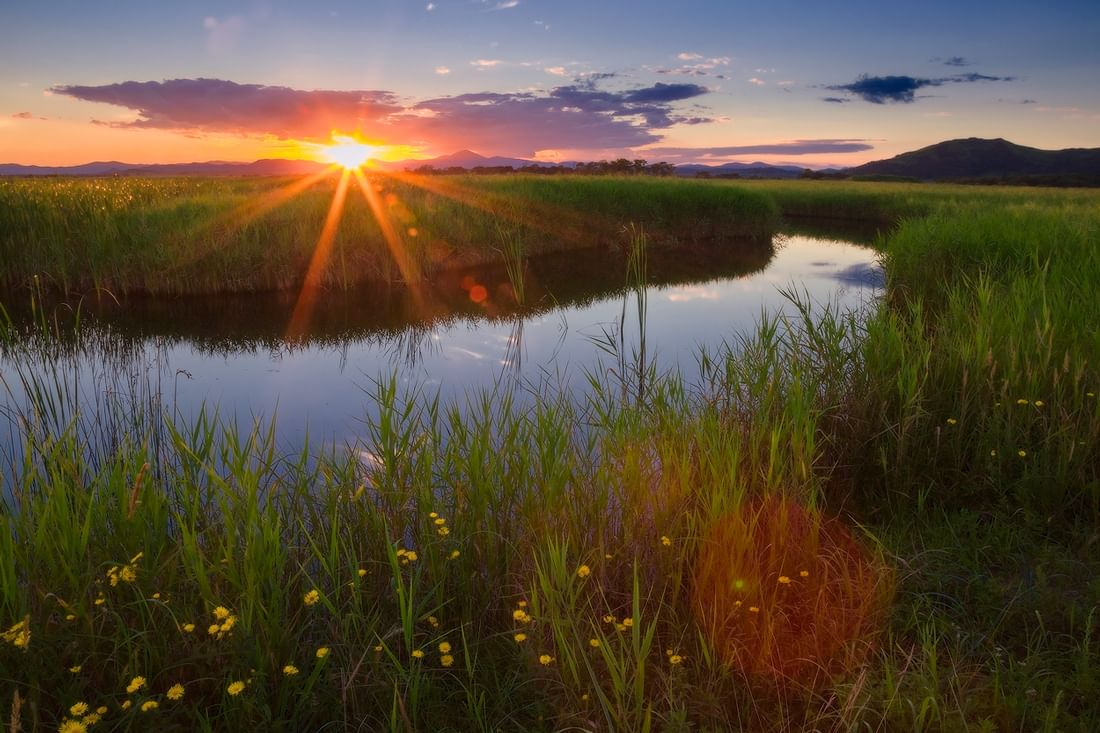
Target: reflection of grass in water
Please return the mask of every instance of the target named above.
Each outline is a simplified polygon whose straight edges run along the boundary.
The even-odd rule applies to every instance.
[[[618,380],[596,374],[581,398],[545,392],[520,406],[509,390],[474,394],[460,407],[381,382],[359,454],[278,455],[269,430],[225,431],[214,421],[163,423],[167,441],[147,444],[138,430],[91,460],[69,427],[24,436],[34,467],[21,474],[0,522],[0,633],[29,619],[29,650],[16,647],[22,627],[0,642],[0,696],[20,692],[24,728],[33,714],[53,728],[76,701],[109,705],[110,725],[240,728],[277,722],[294,731],[349,721],[368,729],[646,729],[844,730],[959,729],[984,725],[1016,730],[1090,730],[1099,716],[1100,660],[1095,647],[1098,561],[1085,551],[1097,523],[1100,431],[1096,283],[1100,282],[1099,212],[1073,203],[1059,204],[949,207],[923,220],[905,222],[886,244],[887,294],[880,311],[865,318],[797,308],[786,318],[768,317],[738,344],[703,355],[696,380],[663,375],[646,385],[644,399],[623,399]],[[840,517],[867,556],[898,567],[899,594],[880,643],[867,645],[863,667],[840,668],[817,690],[777,684],[769,674],[731,672],[693,602],[701,546],[720,519],[773,499],[817,516]],[[802,571],[751,560],[737,565],[777,575],[762,599],[775,599]],[[121,711],[125,682],[140,674],[148,680],[133,704],[158,696],[157,712]],[[229,632],[205,633],[220,605],[236,620]],[[185,685],[185,698],[170,706],[162,695],[177,682]],[[224,692],[234,680],[249,681],[239,696]],[[740,537],[744,558],[764,557]]]

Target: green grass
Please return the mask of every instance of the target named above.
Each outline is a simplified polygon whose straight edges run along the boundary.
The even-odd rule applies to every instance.
[[[0,179],[0,287],[10,290],[40,284],[66,294],[102,289],[119,296],[128,293],[179,294],[289,289],[302,284],[336,190],[338,175],[332,175],[273,205],[279,191],[295,185],[294,179],[154,179],[132,178],[46,180]],[[645,227],[656,245],[770,235],[776,222],[776,206],[767,195],[697,182],[620,178],[432,177],[373,175],[385,217],[415,270],[426,275],[445,269],[504,259],[501,250],[518,241],[529,255],[585,247],[624,247],[624,228],[631,222]],[[346,288],[360,282],[402,279],[382,230],[353,178],[332,250],[319,281],[327,287]]]
[[[891,211],[902,223],[881,240],[887,272],[887,298],[868,318],[804,308],[787,319],[767,317],[739,342],[701,354],[698,375],[662,378],[623,355],[616,369],[593,375],[585,395],[542,394],[521,407],[511,393],[472,394],[459,406],[381,383],[371,397],[379,407],[358,454],[278,454],[268,424],[247,433],[223,429],[212,414],[186,425],[121,405],[92,451],[81,445],[105,417],[73,422],[65,411],[65,352],[43,355],[58,371],[27,378],[36,397],[18,411],[26,429],[21,464],[0,521],[0,632],[28,618],[29,649],[0,641],[0,692],[25,730],[54,730],[77,701],[109,709],[95,730],[314,730],[338,725],[369,730],[804,730],[1093,731],[1100,725],[1097,609],[1100,605],[1100,563],[1094,552],[1100,515],[1100,423],[1096,288],[1100,283],[1100,207],[1091,193],[768,182],[750,188],[774,197],[788,214],[825,206],[856,212]],[[740,661],[723,646],[757,628],[777,637],[788,617],[827,599],[853,610],[868,577],[880,580],[884,615],[840,616],[869,625],[830,659],[844,661],[838,672],[784,682]],[[874,574],[859,579],[824,528],[842,521]],[[716,578],[729,580],[762,620],[736,615]],[[840,629],[820,610],[801,629],[813,641]],[[229,633],[208,634],[219,605],[236,619]],[[36,344],[10,327],[0,331],[13,353]],[[701,598],[726,598],[718,626]],[[772,523],[767,501],[798,507]],[[776,530],[804,515],[802,536]],[[177,682],[186,686],[180,702],[165,697]],[[125,688],[139,674],[148,684],[131,695]],[[134,580],[109,581],[131,563]],[[226,691],[238,679],[247,685],[236,697]]]

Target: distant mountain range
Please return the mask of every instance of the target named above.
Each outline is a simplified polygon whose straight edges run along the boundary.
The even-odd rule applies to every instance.
[[[968,138],[946,141],[887,159],[847,169],[844,173],[850,176],[894,176],[914,178],[922,180],[946,180],[1015,179],[1033,177],[1074,177],[1091,178],[1100,184],[1100,148],[1077,148],[1051,151],[1017,145],[1003,139]]]
[[[923,180],[996,180],[1025,182],[1058,179],[1100,186],[1100,148],[1049,151],[1017,145],[1002,139],[969,138],[943,142],[891,158],[841,170],[832,169],[816,173],[840,176],[899,177]],[[0,164],[0,175],[61,175],[84,176],[126,175],[167,176],[250,176],[302,175],[322,170],[326,164],[302,160],[265,159],[247,163],[218,161],[170,164],[131,164],[115,161],[89,163],[84,165],[53,167]],[[468,149],[432,159],[379,163],[383,170],[410,170],[426,166],[439,170],[508,167],[517,169],[529,166],[576,168],[577,162],[554,163],[498,156],[485,157]],[[734,176],[746,178],[798,178],[805,170],[797,166],[777,166],[760,162],[748,163],[731,162],[718,165],[690,164],[677,165],[674,172],[681,176]]]

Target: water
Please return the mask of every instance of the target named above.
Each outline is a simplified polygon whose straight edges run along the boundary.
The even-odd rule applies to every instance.
[[[310,315],[305,339],[286,339],[296,294],[168,299],[134,299],[122,304],[85,302],[82,307],[84,329],[94,336],[83,349],[39,361],[12,352],[0,356],[0,371],[9,389],[0,401],[9,415],[27,401],[19,376],[57,369],[87,411],[104,409],[106,391],[140,402],[159,396],[163,406],[188,420],[204,405],[245,426],[276,416],[279,447],[293,451],[308,436],[314,444],[342,445],[360,438],[373,401],[368,397],[376,380],[395,376],[404,388],[419,388],[446,401],[499,385],[518,386],[522,395],[552,387],[581,391],[589,371],[617,374],[616,352],[634,359],[643,351],[635,291],[627,288],[625,256],[574,251],[529,262],[525,277],[526,307],[519,307],[504,268],[480,268],[446,274],[416,296],[405,289],[377,287],[324,295]],[[714,248],[648,253],[644,358],[659,371],[679,370],[690,379],[700,347],[713,348],[751,330],[763,314],[789,306],[780,289],[795,287],[818,302],[834,302],[844,308],[862,308],[873,302],[882,282],[874,251],[855,241],[816,235],[784,234],[769,242],[737,242]],[[13,445],[11,422],[0,420],[0,444]]]

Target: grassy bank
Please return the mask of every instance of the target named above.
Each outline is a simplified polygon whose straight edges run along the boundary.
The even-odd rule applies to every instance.
[[[42,381],[35,404],[25,406],[24,468],[9,488],[0,543],[0,692],[25,730],[49,730],[105,707],[95,730],[365,729],[370,730],[1006,730],[1093,731],[1100,725],[1100,653],[1097,649],[1100,563],[1092,552],[1100,518],[1100,423],[1096,288],[1100,283],[1100,207],[1085,194],[976,191],[970,201],[950,190],[851,187],[851,210],[894,207],[904,221],[883,241],[888,284],[884,302],[866,321],[837,313],[765,322],[741,342],[701,355],[698,375],[639,380],[624,369],[595,375],[585,396],[544,394],[520,408],[506,391],[452,406],[381,384],[373,397],[381,408],[357,452],[314,461],[275,453],[269,431],[223,432],[213,418],[184,426],[145,414],[89,455],[80,443],[97,426],[58,418],[65,372]],[[777,199],[817,205],[840,191],[795,183],[759,185]]]
[[[534,254],[586,247],[619,248],[630,240],[623,230],[629,222],[644,227],[655,245],[771,236],[778,212],[767,195],[697,182],[627,178],[428,177],[371,175],[366,196],[357,178],[351,178],[345,195],[340,195],[339,173],[318,180],[248,179],[0,179],[0,286],[9,291],[39,283],[65,293],[105,289],[117,295],[129,293],[177,294],[292,289],[303,283],[336,198],[344,201],[330,247],[316,278],[322,286],[344,288],[366,281],[415,279],[444,269],[504,260],[508,250]],[[406,272],[393,254],[396,250],[407,260]]]

